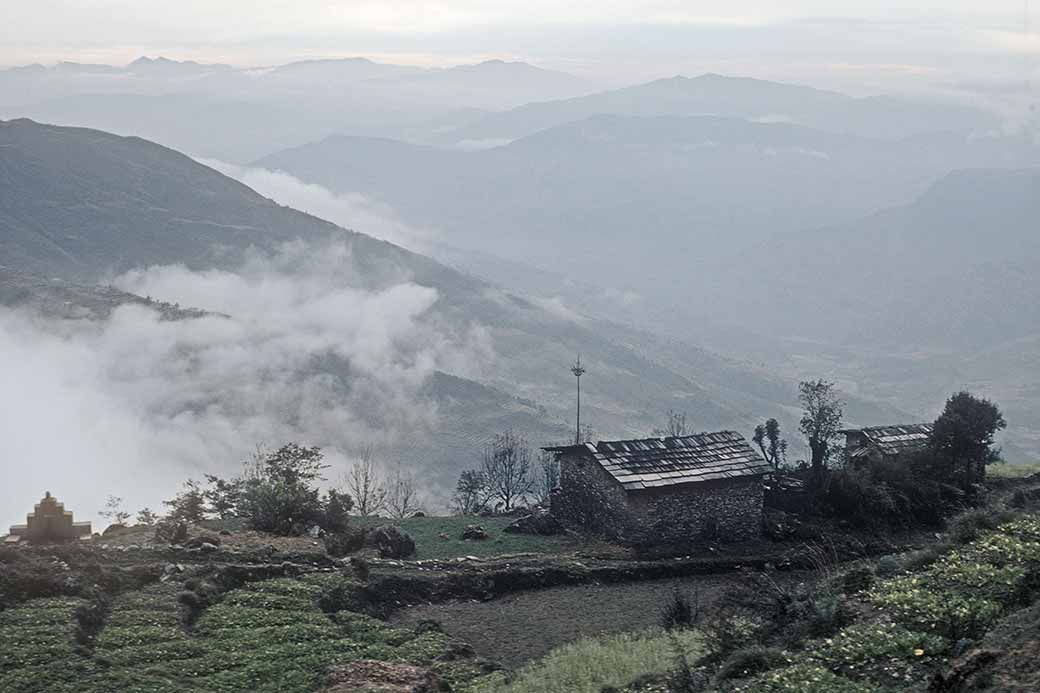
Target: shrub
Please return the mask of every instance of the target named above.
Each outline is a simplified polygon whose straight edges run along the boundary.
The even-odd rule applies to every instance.
[[[323,539],[326,552],[330,556],[336,558],[342,558],[363,548],[365,537],[365,533],[360,530],[348,531],[326,534]]]
[[[949,533],[954,542],[958,544],[966,544],[977,539],[983,531],[991,531],[1015,518],[1016,514],[1012,511],[999,507],[992,508],[978,508],[962,513],[952,520],[949,526]]]
[[[892,577],[899,574],[905,569],[902,561],[898,556],[892,555],[887,555],[881,557],[875,567],[875,571],[878,577],[885,578]]]
[[[662,627],[668,630],[676,628],[688,628],[692,626],[698,621],[700,616],[697,596],[695,594],[692,600],[687,598],[676,589],[662,611],[661,622]]]
[[[716,678],[722,680],[744,678],[758,674],[768,670],[785,666],[788,662],[782,652],[773,648],[757,646],[735,650],[722,664],[716,674]]]
[[[760,630],[760,625],[747,613],[736,612],[723,609],[718,611],[703,622],[700,629],[707,652],[706,661],[711,662],[721,661],[735,651],[751,644]]]
[[[874,579],[874,572],[868,567],[863,566],[849,570],[841,576],[842,590],[845,595],[852,595],[867,589],[872,586]]]
[[[326,493],[324,504],[324,520],[321,527],[327,532],[334,533],[342,533],[347,530],[349,521],[349,512],[353,507],[353,501],[349,495],[330,488]]]

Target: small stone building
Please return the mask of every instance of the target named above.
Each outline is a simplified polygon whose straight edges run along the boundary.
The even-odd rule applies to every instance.
[[[846,448],[850,460],[857,463],[895,461],[919,452],[927,447],[934,427],[930,424],[907,424],[843,430],[840,432],[846,436]]]
[[[47,492],[44,498],[34,507],[34,511],[28,515],[26,524],[11,526],[9,535],[6,539],[5,543],[17,543],[24,540],[39,543],[72,541],[82,539],[88,539],[92,536],[90,522],[74,522],[72,512],[66,511],[63,504]]]
[[[763,476],[772,470],[740,434],[726,431],[688,436],[603,442],[546,449],[556,454],[560,464],[560,486],[551,496],[552,513],[562,522],[627,543],[658,544],[688,544],[702,541],[751,539],[760,535],[763,509]]]

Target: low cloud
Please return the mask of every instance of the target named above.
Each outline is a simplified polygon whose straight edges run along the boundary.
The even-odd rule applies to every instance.
[[[294,244],[274,258],[255,257],[237,272],[194,272],[180,266],[155,267],[126,274],[114,282],[124,290],[223,313],[189,320],[162,320],[157,312],[139,305],[121,305],[104,321],[46,319],[26,311],[0,310],[0,379],[8,396],[0,399],[0,435],[4,441],[5,478],[0,490],[1,522],[18,522],[37,496],[50,489],[86,520],[102,507],[106,493],[123,496],[132,510],[148,505],[156,509],[186,477],[200,478],[204,472],[232,475],[257,443],[276,445],[289,440],[323,446],[332,465],[340,466],[365,445],[389,446],[403,430],[413,434],[437,426],[438,412],[422,390],[437,369],[460,372],[491,360],[490,340],[479,327],[442,325],[434,308],[438,292],[406,281],[377,291],[351,285],[349,245],[313,250]]]
[[[260,194],[282,204],[313,215],[349,229],[393,243],[417,252],[426,252],[437,236],[433,229],[413,226],[402,221],[390,206],[371,199],[359,193],[337,194],[320,185],[304,182],[287,173],[254,167],[244,167],[212,159],[199,158],[199,162],[243,183]]]

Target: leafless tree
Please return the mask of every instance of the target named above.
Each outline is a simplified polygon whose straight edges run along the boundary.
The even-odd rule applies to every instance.
[[[669,409],[667,424],[665,428],[654,428],[651,435],[658,437],[679,437],[692,434],[687,424],[687,417],[685,413],[680,413]]]
[[[108,495],[106,502],[105,509],[98,512],[99,516],[106,518],[114,525],[125,525],[131,516],[123,507],[123,498],[113,495]]]
[[[542,450],[539,457],[538,464],[538,476],[536,484],[535,492],[540,502],[547,501],[553,489],[559,486],[560,480],[560,470],[558,458],[554,453],[544,450]]]
[[[363,449],[345,477],[345,484],[348,492],[353,499],[357,513],[363,516],[370,516],[377,515],[386,509],[388,491],[379,475],[375,460],[374,450],[370,445]]]
[[[524,438],[512,432],[496,434],[494,438],[485,448],[481,472],[494,496],[501,502],[503,510],[507,512],[513,509],[516,503],[528,495],[534,487],[530,448]]]
[[[399,463],[388,481],[386,489],[385,507],[390,516],[396,519],[403,519],[410,516],[421,509],[420,497],[416,489],[414,477],[410,473],[403,471]]]

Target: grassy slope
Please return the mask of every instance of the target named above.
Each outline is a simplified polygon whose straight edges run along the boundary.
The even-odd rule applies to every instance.
[[[677,633],[674,640],[661,630],[655,629],[636,633],[627,633],[600,638],[581,640],[558,648],[546,657],[521,670],[514,681],[507,683],[501,674],[488,677],[473,688],[481,693],[600,693],[604,688],[625,686],[646,672],[667,671],[675,665],[680,651],[691,662],[703,654],[703,646],[699,635],[692,631]]]
[[[417,551],[415,560],[442,559],[470,556],[481,558],[526,553],[556,553],[575,550],[584,545],[581,540],[569,535],[549,537],[505,533],[504,529],[513,521],[512,517],[486,517],[428,516],[392,521],[415,539]],[[482,526],[488,532],[488,539],[477,541],[465,541],[460,538],[464,528],[472,524]],[[353,518],[357,524],[371,527],[389,523],[385,518]]]

